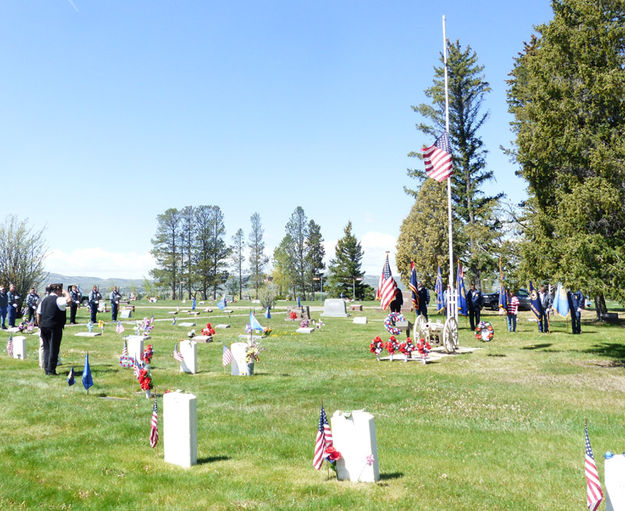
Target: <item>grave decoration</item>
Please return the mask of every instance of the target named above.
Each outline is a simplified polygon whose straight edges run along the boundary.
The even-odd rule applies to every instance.
[[[9,338],[7,344],[6,350],[9,357],[12,358],[13,358],[13,338],[11,333],[9,336]]]
[[[147,367],[142,367],[144,368],[139,369],[137,378],[139,382],[141,388],[145,393],[147,398],[151,398],[151,389],[153,388],[153,384],[151,375]]]
[[[195,338],[196,333],[194,329],[191,330],[187,332],[187,335],[191,340],[194,336]]]
[[[201,332],[202,334],[203,335],[211,337],[216,333],[210,322],[208,323],[207,323],[205,328],[203,328]]]
[[[392,334],[393,336],[401,334],[401,330],[395,326],[398,321],[406,321],[406,318],[400,313],[392,312],[386,317],[384,321],[384,325],[388,332]]]
[[[407,360],[411,358],[412,358],[412,354],[415,350],[416,352],[416,347],[412,342],[412,340],[408,336],[406,340],[407,341],[400,343],[398,348],[399,352],[405,355],[405,362],[409,361]]]
[[[488,322],[481,321],[477,326],[475,332],[475,336],[477,340],[481,340],[485,342],[488,342],[492,340],[494,336],[494,330],[492,324]]]
[[[34,328],[34,320],[28,322],[24,319],[18,326],[17,328],[19,333],[27,333],[29,334],[33,332]]]
[[[118,321],[117,324],[116,329],[116,333],[118,334],[122,334],[125,330],[124,326],[122,325],[121,321]]]
[[[147,317],[142,320],[136,322],[135,330],[135,334],[138,336],[149,337],[150,333],[154,327],[154,319],[148,319]]]
[[[390,355],[389,359],[392,363],[394,353],[398,350],[399,344],[397,340],[393,334],[387,342],[386,341],[385,347],[389,354]]]
[[[263,330],[264,336],[269,336],[272,332],[272,328],[270,327],[264,327]]]
[[[251,335],[254,331],[258,331],[262,333],[264,333],[264,327],[260,324],[256,318],[254,313],[250,311],[249,322],[246,326],[246,333]]]
[[[320,330],[322,326],[325,326],[325,322],[324,324],[321,318],[320,318],[316,324],[317,329]]]
[[[153,356],[153,349],[151,344],[148,344],[143,354],[142,358],[143,362],[147,365],[149,365]]]
[[[289,316],[288,319],[293,321],[297,320],[297,318],[298,316],[296,311],[292,310],[289,312]]]
[[[300,327],[303,328],[308,328],[309,326],[309,320],[307,319],[303,319],[300,324]]]
[[[430,343],[423,338],[420,338],[416,345],[417,349],[418,352],[422,359],[424,365],[425,363],[426,365],[428,355],[431,350],[431,346]]]
[[[370,346],[370,352],[375,354],[378,361],[380,360],[380,355],[384,349],[384,343],[381,338],[378,336],[372,340]]]
[[[93,322],[89,321],[87,324],[88,333],[92,333],[93,332],[93,328],[94,326]]]
[[[99,320],[98,322],[98,326],[100,329],[102,334],[103,334],[104,328],[104,322],[103,320]]]
[[[336,450],[334,446],[332,432],[322,403],[315,443],[313,462],[313,467],[317,470],[321,470],[324,460],[328,462],[328,474],[330,469],[334,470],[336,473],[336,463],[342,456],[340,452]]]

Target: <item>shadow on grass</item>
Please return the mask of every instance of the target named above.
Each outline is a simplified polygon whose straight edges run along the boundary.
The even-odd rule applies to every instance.
[[[520,349],[527,350],[533,350],[547,348],[553,345],[551,344],[553,343],[543,343],[539,344],[536,344],[532,346],[527,346]]]
[[[397,479],[401,478],[405,475],[401,472],[393,472],[391,473],[384,473],[380,474],[380,480],[384,480]]]
[[[614,343],[605,342],[596,345],[591,348],[581,351],[587,353],[608,357],[617,359],[621,359],[625,358],[625,345],[621,343]]]
[[[211,457],[197,458],[197,463],[198,465],[220,461],[230,460],[231,458],[228,456],[215,456]]]
[[[506,357],[506,355],[504,354],[498,353],[500,354],[490,353],[486,356],[493,357]]]

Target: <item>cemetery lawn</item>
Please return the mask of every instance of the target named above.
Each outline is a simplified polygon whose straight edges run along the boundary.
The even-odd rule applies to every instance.
[[[123,509],[310,510],[324,509],[499,510],[585,510],[584,419],[588,419],[590,437],[602,479],[605,451],[625,452],[625,350],[623,326],[593,323],[593,313],[587,311],[580,336],[569,335],[570,323],[554,321],[552,334],[539,334],[528,313],[521,313],[516,334],[507,333],[504,318],[488,312],[482,318],[493,323],[496,337],[489,343],[478,342],[461,318],[460,345],[481,348],[473,353],[447,357],[426,366],[415,362],[377,362],[368,345],[376,335],[388,338],[382,322],[385,315],[370,304],[348,318],[327,318],[325,328],[310,335],[294,334],[299,322],[285,322],[285,302],[266,320],[257,308],[259,322],[273,328],[253,377],[231,377],[222,366],[222,345],[238,341],[249,315],[250,303],[234,303],[230,329],[218,330],[214,343],[197,345],[199,374],[181,375],[172,356],[174,343],[187,335],[188,328],[171,325],[173,304],[140,304],[136,317],[155,315],[153,374],[156,394],[180,388],[197,396],[198,428],[198,465],[186,470],[163,462],[162,429],[162,398],[158,397],[161,440],[154,450],[148,442],[153,401],[145,398],[130,370],[118,366],[123,343],[106,313],[98,317],[107,320],[103,337],[90,339],[73,336],[77,331],[86,331],[87,310],[79,309],[79,325],[65,328],[58,377],[45,377],[37,364],[38,337],[29,337],[25,362],[0,355],[0,385],[4,393],[0,410],[0,509],[89,510]],[[375,415],[381,480],[378,484],[339,482],[312,468],[312,455],[322,399],[329,417],[337,410],[365,409]],[[205,323],[228,323],[228,319],[217,310],[189,319],[181,312],[177,321],[195,321],[197,334]],[[87,395],[79,380],[87,350],[95,384]],[[65,375],[74,364],[78,383],[69,389]],[[368,325],[352,324],[353,315],[368,316]],[[9,336],[0,332],[3,350]],[[126,334],[131,333],[132,325],[126,321]]]

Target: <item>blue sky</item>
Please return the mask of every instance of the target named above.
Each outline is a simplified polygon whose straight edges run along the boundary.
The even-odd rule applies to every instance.
[[[381,270],[385,249],[393,254],[400,225],[413,204],[402,188],[415,185],[406,175],[406,169],[421,164],[406,154],[431,143],[413,128],[419,119],[410,107],[426,100],[422,91],[430,85],[442,44],[441,15],[447,15],[447,37],[475,48],[492,88],[485,105],[491,116],[481,133],[489,152],[488,163],[497,176],[486,192],[504,191],[513,203],[523,199],[525,184],[514,176],[515,168],[498,148],[511,142],[504,84],[515,56],[536,25],[551,19],[550,2],[452,1],[434,9],[431,3],[411,1],[254,1],[4,0],[0,5],[0,37],[3,78],[0,82],[0,153],[4,194],[0,216],[14,214],[43,229],[51,252],[46,268],[65,274],[142,278],[151,266],[149,252],[158,214],[171,207],[206,204],[219,205],[225,214],[228,241],[239,227],[248,233],[253,212],[261,214],[269,255],[284,235],[284,227],[297,205],[320,225],[329,252],[350,219],[365,251],[364,270],[376,274]]]

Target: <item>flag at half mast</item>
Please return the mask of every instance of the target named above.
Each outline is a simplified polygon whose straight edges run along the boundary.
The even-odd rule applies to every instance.
[[[379,282],[376,297],[380,302],[381,309],[384,310],[389,306],[390,302],[394,299],[397,289],[397,285],[392,276],[389,261],[388,255],[387,253],[385,262]]]
[[[453,166],[450,143],[448,133],[445,131],[435,142],[432,146],[428,147],[422,149],[426,172],[427,176],[434,179],[439,182],[443,182],[453,174]]]

